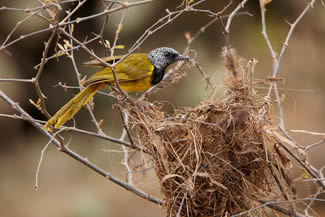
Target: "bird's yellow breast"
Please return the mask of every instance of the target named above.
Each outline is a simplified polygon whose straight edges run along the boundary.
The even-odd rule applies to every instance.
[[[120,82],[120,85],[121,89],[127,92],[132,92],[143,91],[149,89],[152,85],[152,77],[150,73],[149,75],[144,78],[138,80],[130,81],[124,81]]]

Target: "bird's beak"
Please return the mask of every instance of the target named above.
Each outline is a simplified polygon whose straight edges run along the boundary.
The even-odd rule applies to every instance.
[[[177,61],[186,61],[190,62],[191,60],[191,58],[183,55],[179,55],[177,58]]]

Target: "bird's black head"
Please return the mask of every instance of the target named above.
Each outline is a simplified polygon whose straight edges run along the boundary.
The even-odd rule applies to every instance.
[[[171,64],[177,61],[183,60],[190,61],[189,57],[184,56],[180,54],[175,50],[171,48],[165,47],[161,47],[154,50],[153,50],[147,55],[150,62],[154,65],[154,69],[152,77],[152,85],[154,85],[158,83],[163,79],[165,72],[166,68]]]
[[[148,55],[148,58],[150,61],[154,66],[156,68],[160,70],[164,70],[171,64],[177,61],[182,60],[189,60],[189,58],[185,56],[181,55],[175,50],[171,48],[166,47],[162,47],[151,51]]]

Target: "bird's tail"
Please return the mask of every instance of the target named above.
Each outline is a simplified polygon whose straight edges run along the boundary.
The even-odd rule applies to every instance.
[[[45,130],[49,130],[51,128],[58,128],[63,125],[66,121],[70,120],[94,95],[97,91],[101,90],[105,85],[105,83],[97,83],[89,85],[74,97],[67,103],[58,111],[55,114],[52,118],[48,120],[44,127]]]

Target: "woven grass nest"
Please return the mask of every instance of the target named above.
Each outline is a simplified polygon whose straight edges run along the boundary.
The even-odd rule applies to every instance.
[[[130,116],[138,137],[154,159],[156,174],[159,180],[161,189],[167,210],[168,216],[229,216],[246,211],[260,204],[258,200],[275,200],[283,196],[283,191],[290,195],[290,181],[285,175],[286,171],[285,162],[276,148],[278,143],[277,138],[270,130],[275,126],[270,113],[270,104],[264,97],[260,96],[254,91],[250,77],[233,52],[225,50],[224,54],[227,73],[224,84],[226,90],[224,96],[220,99],[216,99],[212,94],[198,105],[193,108],[186,107],[175,110],[174,114],[168,115],[158,106],[145,101],[140,109],[135,106],[129,106],[125,108]],[[263,216],[264,209],[258,209],[242,216]]]

